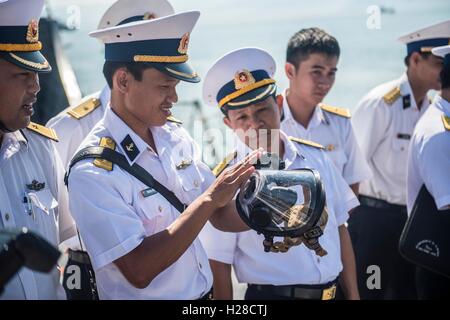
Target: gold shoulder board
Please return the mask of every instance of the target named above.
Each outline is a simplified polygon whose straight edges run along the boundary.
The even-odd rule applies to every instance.
[[[183,124],[182,121],[181,121],[177,119],[172,116],[170,116],[166,118],[167,121],[175,123],[181,125]]]
[[[54,129],[43,126],[36,123],[30,122],[30,124],[26,128],[41,135],[45,137],[53,140],[57,142],[59,141],[59,140],[56,133]]]
[[[395,87],[383,96],[384,101],[389,105],[392,105],[401,95],[400,89],[399,87]]]
[[[216,177],[220,175],[225,168],[228,167],[228,166],[232,160],[234,160],[237,156],[237,152],[235,151],[225,157],[212,171],[213,173]]]
[[[335,114],[342,117],[346,118],[350,118],[351,116],[350,110],[348,109],[331,106],[325,104],[321,104],[320,107],[323,110],[330,113]]]
[[[100,168],[104,169],[108,171],[112,171],[113,169],[113,163],[104,159],[95,159],[93,163],[96,166]],[[110,149],[115,150],[116,146],[115,142],[112,138],[108,137],[102,137],[99,143],[100,147],[105,147]]]
[[[442,119],[444,126],[444,128],[448,131],[450,131],[450,117],[443,115],[442,114]]]
[[[101,105],[101,101],[99,99],[95,98],[90,98],[85,101],[77,106],[72,108],[71,109],[67,111],[67,113],[77,120],[82,118],[84,117],[93,111],[98,107]]]
[[[316,143],[312,141],[302,139],[290,136],[289,139],[289,140],[302,144],[310,146],[316,148],[324,150],[325,148],[320,144]]]

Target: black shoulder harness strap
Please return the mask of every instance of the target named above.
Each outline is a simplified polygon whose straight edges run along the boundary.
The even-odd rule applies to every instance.
[[[143,168],[135,163],[131,167],[125,156],[111,149],[97,146],[99,147],[87,147],[77,152],[71,161],[67,172],[64,178],[64,182],[68,187],[68,179],[72,167],[79,161],[87,159],[95,159],[99,158],[104,159],[118,165],[120,167],[149,187],[154,189],[159,193],[181,213],[188,207],[180,201],[173,192],[169,190],[164,186],[154,179],[152,175]]]

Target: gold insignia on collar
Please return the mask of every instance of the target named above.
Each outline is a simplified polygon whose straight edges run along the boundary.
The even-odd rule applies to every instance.
[[[67,111],[67,115],[68,114],[77,120],[82,118],[89,114],[101,105],[101,101],[99,99],[95,98],[90,98],[77,106]]]
[[[145,14],[144,12],[143,19],[144,20],[152,20],[156,18],[155,14],[150,12],[146,12]]]
[[[181,54],[186,54],[188,50],[190,34],[189,33],[185,33],[180,41],[179,47],[178,48],[178,52]]]
[[[26,39],[29,43],[37,43],[39,38],[39,31],[38,22],[34,19],[30,20],[30,21],[28,25]]]
[[[187,159],[189,160],[182,160],[180,164],[176,165],[176,169],[179,170],[185,169],[186,168],[192,164],[192,159]]]
[[[444,128],[448,131],[450,131],[450,117],[448,116],[442,115],[442,119],[444,126]]]
[[[384,101],[389,105],[391,105],[401,96],[401,92],[399,87],[395,87],[383,96]]]
[[[256,82],[252,74],[248,70],[245,70],[236,72],[234,79],[235,89],[238,90],[239,90],[250,85],[255,83]]]
[[[53,140],[57,142],[59,141],[56,133],[54,129],[43,126],[36,123],[30,122],[30,124],[26,128],[41,135],[45,137]]]
[[[325,150],[328,151],[333,151],[337,148],[332,144],[327,144],[329,145],[325,146]]]
[[[133,142],[132,142],[127,145],[126,146],[127,151],[129,152],[133,152],[134,148],[135,147]]]

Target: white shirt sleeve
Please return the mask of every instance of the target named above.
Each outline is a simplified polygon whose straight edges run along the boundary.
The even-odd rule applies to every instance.
[[[217,261],[222,262],[228,264],[234,264],[234,259],[235,251],[237,244],[237,240],[238,234],[230,232],[224,232],[219,230],[212,226],[212,224],[208,221],[202,230],[199,235],[200,240],[207,254],[208,259]]]
[[[344,179],[342,175],[338,170],[331,160],[326,157],[325,162],[325,166],[330,178],[329,181],[323,181],[329,184],[325,189],[328,194],[331,193],[333,194],[333,206],[338,226],[342,225],[348,220],[349,216],[348,212],[359,205],[359,202],[354,193],[350,188],[348,184]],[[330,203],[326,204],[330,206]]]
[[[142,242],[145,236],[145,231],[142,221],[132,206],[133,196],[131,183],[127,177],[119,172],[105,170],[98,168],[92,167],[91,163],[83,162],[73,168],[69,181],[70,208],[88,252],[92,260],[93,265],[96,270],[114,261],[130,252]]]
[[[390,121],[390,113],[387,106],[381,101],[377,99],[364,98],[358,105],[354,115],[353,114],[352,121],[354,131],[358,133],[357,138],[360,147],[364,155],[369,162],[381,142],[384,139],[388,129]]]
[[[69,209],[68,191],[64,183],[64,177],[65,171],[61,162],[61,160],[55,149],[54,149],[52,144],[53,153],[55,161],[56,178],[57,194],[59,222],[59,233],[60,243],[76,235],[76,226]]]
[[[56,149],[60,157],[64,168],[68,166],[74,154],[77,150],[84,138],[86,133],[84,133],[80,123],[66,115],[55,122],[51,119],[47,124],[47,126],[55,130],[59,138],[59,142],[55,144]]]
[[[348,159],[343,169],[343,176],[347,183],[350,185],[361,182],[365,180],[370,178],[372,174],[369,166],[364,155],[361,150],[355,136],[352,124],[349,120],[345,139],[346,142],[344,148]]]
[[[435,200],[436,206],[440,211],[450,205],[450,152],[447,146],[449,145],[450,139],[442,134],[434,137],[425,144],[423,149],[418,156],[420,172],[426,187]]]

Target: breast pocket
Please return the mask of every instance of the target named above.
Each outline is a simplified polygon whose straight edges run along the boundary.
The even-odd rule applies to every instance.
[[[171,205],[166,201],[164,197],[155,191],[148,189],[144,189],[139,196],[139,200],[138,204],[139,210],[139,214],[145,229],[147,236],[154,234],[166,228],[173,221]]]
[[[204,183],[204,178],[197,167],[194,162],[193,164],[185,168],[178,171],[178,176],[183,190],[189,194],[189,199],[185,199],[186,202],[191,202],[203,192],[201,188],[203,181]]]
[[[327,152],[327,154],[330,158],[336,167],[338,168],[339,172],[343,172],[343,169],[348,159],[347,156],[342,148],[339,148],[332,151]]]
[[[58,210],[57,212],[58,203],[49,189],[44,189],[37,191],[31,191],[26,194],[30,202],[32,213],[38,227],[38,232],[42,232],[45,237],[49,240],[56,244],[58,243]]]
[[[393,139],[392,144],[392,148],[395,152],[406,153],[408,149],[410,141],[409,139],[409,135],[403,135],[400,138],[398,134],[397,137]]]

